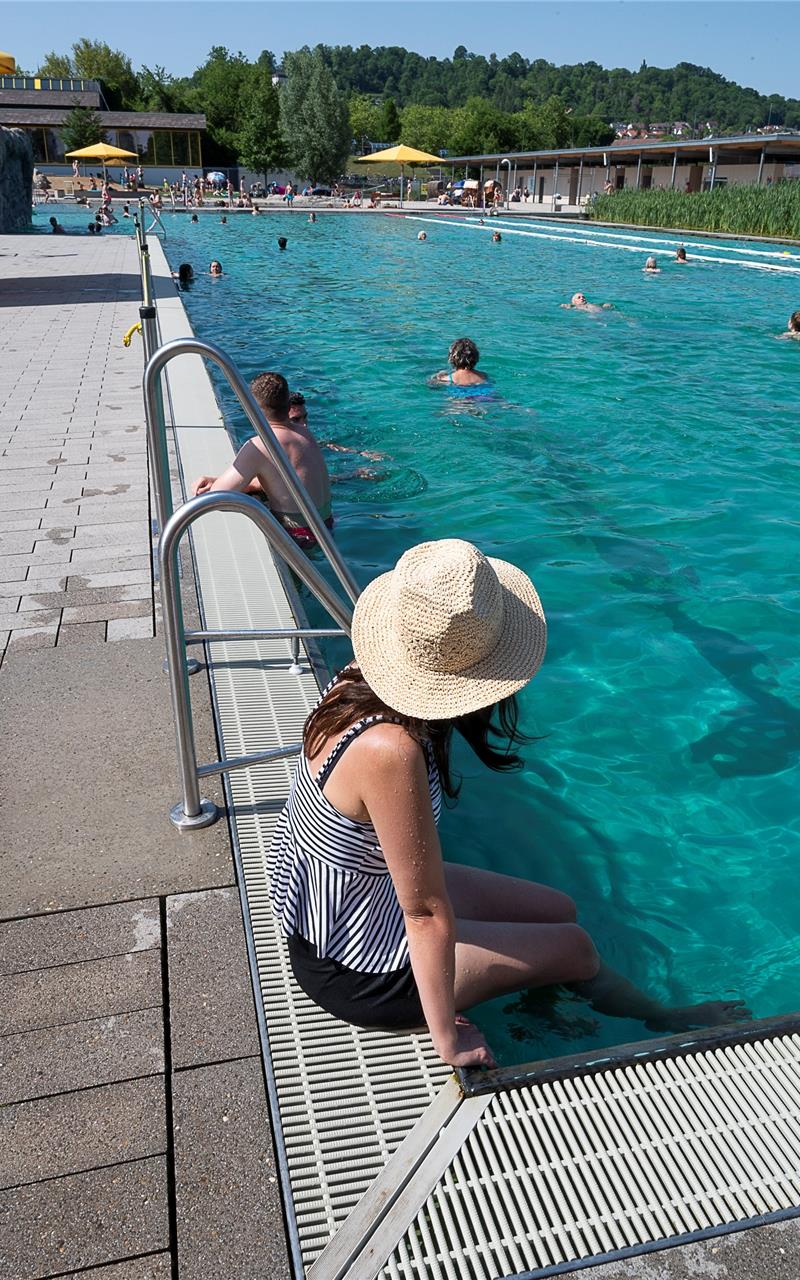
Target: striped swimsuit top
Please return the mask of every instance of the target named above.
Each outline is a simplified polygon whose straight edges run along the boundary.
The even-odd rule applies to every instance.
[[[326,781],[349,744],[373,724],[392,718],[377,714],[358,721],[341,738],[315,776],[303,752],[299,757],[287,802],[280,817],[268,855],[271,905],[287,937],[299,934],[311,944],[320,958],[327,957],[354,971],[370,973],[391,973],[409,963],[408,944],[402,911],[373,824],[351,820],[334,808],[322,792]],[[430,745],[426,743],[429,787],[434,816],[439,821],[442,799],[439,774]]]

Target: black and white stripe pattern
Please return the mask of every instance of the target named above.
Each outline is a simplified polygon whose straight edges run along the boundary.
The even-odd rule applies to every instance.
[[[312,944],[320,957],[328,957],[356,971],[371,973],[396,971],[410,961],[402,912],[372,823],[357,823],[337,811],[323,794],[323,786],[345,749],[366,728],[389,717],[374,715],[356,722],[339,741],[315,778],[303,753],[299,757],[289,796],[276,829],[268,857],[272,906],[287,936],[299,934]],[[426,746],[429,786],[434,815],[438,823],[442,800],[440,779],[431,748]]]

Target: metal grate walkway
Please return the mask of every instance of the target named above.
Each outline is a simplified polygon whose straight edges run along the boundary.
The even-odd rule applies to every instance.
[[[295,1259],[305,1267],[312,1262],[430,1103],[449,1074],[425,1035],[395,1036],[355,1029],[324,1014],[294,985],[284,943],[270,911],[265,861],[274,825],[288,791],[294,761],[286,760],[234,772],[226,780],[243,878],[268,1036],[272,1075],[296,1221]],[[308,661],[303,675],[289,675],[290,647],[286,640],[218,643],[209,646],[209,665],[223,755],[234,756],[300,741],[304,721],[318,697],[319,686]],[[270,628],[296,625],[287,595],[264,538],[247,519],[213,513],[195,525],[192,540],[204,622],[208,628]],[[166,375],[175,423],[175,433],[184,477],[216,473],[230,462],[231,449],[209,378],[199,357],[187,356],[173,362]],[[162,342],[192,332],[172,285],[158,304]],[[160,246],[151,246],[154,270],[162,274]]]

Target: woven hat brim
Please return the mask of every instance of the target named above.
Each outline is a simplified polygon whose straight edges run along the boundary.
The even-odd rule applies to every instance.
[[[392,628],[391,571],[373,580],[360,595],[353,615],[352,640],[355,657],[364,679],[386,705],[404,715],[427,720],[453,718],[490,705],[520,690],[535,674],[544,659],[547,639],[546,619],[538,594],[526,574],[509,562],[488,558],[498,577],[503,592],[504,624],[498,643],[493,651],[474,665],[458,673],[430,672],[414,664],[398,641]]]

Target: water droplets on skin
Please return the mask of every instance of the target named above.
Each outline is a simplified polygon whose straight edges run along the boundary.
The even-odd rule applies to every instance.
[[[458,807],[442,815],[443,846],[461,859],[536,879],[570,891],[602,954],[640,985],[673,1004],[741,995],[760,1017],[798,1006],[800,957],[782,942],[800,932],[800,897],[787,891],[800,851],[795,802],[800,753],[800,670],[796,642],[798,524],[793,484],[799,349],[773,340],[795,308],[797,279],[697,261],[684,270],[654,246],[663,274],[647,281],[636,254],[505,236],[501,255],[475,231],[427,225],[426,253],[419,254],[412,220],[333,217],[310,227],[280,215],[231,221],[225,232],[223,280],[201,280],[183,299],[197,332],[231,352],[248,375],[276,366],[309,397],[311,426],[322,438],[390,454],[386,481],[347,481],[334,489],[338,543],[362,583],[391,566],[406,547],[429,537],[463,536],[526,568],[537,584],[551,623],[546,666],[522,697],[523,725],[543,738],[525,750],[529,763],[523,775],[489,775],[462,753],[455,763],[468,775]],[[559,997],[553,1018],[535,1002],[505,998],[481,1009],[480,1026],[505,1061],[643,1038],[642,1024],[593,1016],[581,1005]],[[426,386],[455,336],[474,337],[499,397],[475,411]],[[167,218],[169,260],[203,265],[222,252],[214,218],[193,227],[179,217]],[[587,323],[557,305],[583,286],[616,309]],[[292,255],[281,261],[269,246],[290,226]],[[332,663],[350,657],[342,642],[329,647]]]

